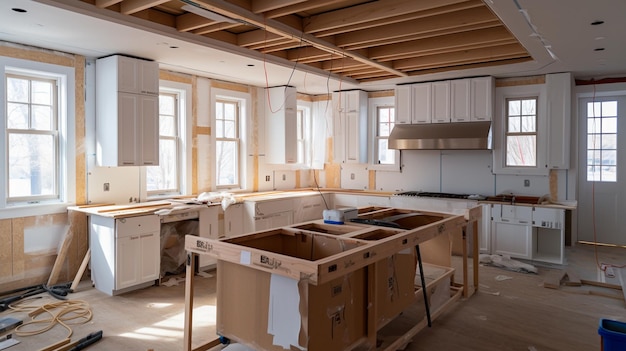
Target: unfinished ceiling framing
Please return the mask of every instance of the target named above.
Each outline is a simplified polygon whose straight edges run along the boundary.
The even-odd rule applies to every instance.
[[[368,82],[455,70],[524,62],[532,59],[527,51],[482,0],[307,0],[80,0],[86,3],[127,16],[131,16],[173,28],[179,31],[218,40],[224,44],[261,53],[270,60],[274,56],[291,61],[295,65],[306,65],[361,82]]]

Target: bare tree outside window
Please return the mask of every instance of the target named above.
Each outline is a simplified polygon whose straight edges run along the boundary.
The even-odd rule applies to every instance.
[[[591,102],[587,104],[587,181],[610,182],[617,182],[617,125],[618,121],[617,116],[617,101],[605,101],[601,102]]]
[[[506,134],[506,167],[537,167],[537,97],[530,98],[514,99],[507,99]]]

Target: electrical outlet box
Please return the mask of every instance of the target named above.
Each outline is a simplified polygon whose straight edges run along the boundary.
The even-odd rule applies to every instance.
[[[525,179],[524,182],[524,187],[529,187],[530,185],[530,181],[529,179]]]

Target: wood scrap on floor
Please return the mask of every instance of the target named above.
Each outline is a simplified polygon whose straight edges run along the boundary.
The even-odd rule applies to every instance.
[[[559,270],[549,274],[544,280],[543,287],[553,289],[558,289],[562,286],[577,287],[589,286],[590,287],[603,288],[624,291],[624,284],[621,286],[613,284],[582,279],[580,279],[576,273],[570,270]],[[608,292],[600,290],[588,289],[579,289],[575,290],[569,290],[566,292],[588,295],[602,296],[626,301],[626,293],[622,296],[618,294]]]

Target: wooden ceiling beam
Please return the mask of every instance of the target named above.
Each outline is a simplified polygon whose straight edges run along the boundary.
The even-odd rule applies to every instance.
[[[387,62],[400,60],[413,58],[417,56],[428,55],[434,55],[450,53],[479,49],[483,49],[513,44],[518,44],[517,40],[513,39],[505,40],[494,42],[484,43],[486,44],[466,45],[460,46],[456,48],[445,48],[437,49],[430,51],[426,51],[419,53],[412,52],[402,53],[395,55],[386,57],[379,60],[382,62]]]
[[[338,2],[338,0],[316,0],[314,1],[306,1],[276,9],[264,12],[265,18],[276,18],[284,16],[291,14],[305,11],[325,6],[334,4]]]
[[[251,11],[257,14],[269,11],[287,7],[306,2],[306,0],[264,0],[260,1],[252,1],[251,7]]]
[[[475,63],[466,64],[449,66],[432,68],[428,69],[406,71],[410,76],[414,76],[427,74],[431,74],[463,69],[473,69],[477,68],[497,66],[511,64],[516,64],[531,61],[533,57],[527,56],[525,57],[516,58],[510,59],[505,59],[494,61]]]
[[[262,43],[256,44],[252,46],[248,46],[248,48],[259,51],[270,50],[273,48],[280,47],[278,46],[288,45],[292,47],[297,47],[301,44],[300,43],[288,38],[281,38],[280,40],[272,41],[273,42]]]
[[[287,58],[287,54],[289,50],[295,49],[301,47],[303,47],[302,43],[294,41],[290,41],[282,44],[270,46],[259,50],[260,52],[265,53],[274,53],[279,51],[284,52],[284,55],[281,55],[281,57]]]
[[[524,57],[528,56],[527,51],[519,44],[510,44],[496,47],[468,50],[457,52],[443,54],[429,55],[407,59],[394,61],[393,66],[397,69],[405,71],[455,65],[469,64]]]
[[[186,13],[176,17],[176,29],[181,32],[186,32],[201,28],[215,23],[215,21],[210,20],[198,15],[191,13]]]
[[[463,50],[482,47],[504,42],[518,42],[505,27],[491,28],[468,32],[451,34],[389,45],[373,47],[369,49],[369,57],[376,60],[388,61],[400,55],[404,56],[408,55],[412,56]]]
[[[367,43],[406,37],[420,34],[435,33],[444,34],[447,32],[452,33],[460,31],[465,27],[470,27],[477,24],[492,23],[500,23],[496,17],[486,8],[482,7],[445,14],[441,14],[387,25],[374,27],[337,35],[334,37],[335,45],[345,48],[360,45],[367,45]]]
[[[327,60],[322,63],[322,68],[329,71],[336,72],[344,72],[353,69],[358,69],[368,67],[370,67],[362,63],[357,61],[350,58],[341,58],[339,59]]]
[[[130,15],[140,11],[148,9],[162,4],[170,0],[126,0],[121,3],[120,12],[121,13],[126,15]]]
[[[351,26],[357,24],[366,24],[371,27],[370,22],[383,20],[387,23],[391,23],[395,21],[398,16],[416,13],[454,4],[461,3],[468,0],[424,0],[420,1],[410,0],[380,0],[325,13],[309,17],[304,29],[306,33],[313,34],[324,31]]]
[[[225,31],[228,29],[236,27],[240,25],[241,24],[237,24],[222,22],[213,22],[207,26],[191,31],[193,34],[204,35],[216,32]],[[235,36],[237,35],[233,34],[231,35]]]
[[[96,0],[95,5],[100,8],[106,8],[110,6],[114,5],[121,2],[123,0]]]
[[[262,28],[272,33],[284,36],[288,38],[298,38],[322,50],[343,55],[348,56],[365,63],[401,77],[406,76],[406,74],[393,68],[389,64],[384,64],[371,60],[367,57],[354,52],[345,52],[340,48],[326,41],[320,39],[312,35],[304,33],[292,27],[275,20],[265,18],[264,16],[255,14],[241,7],[234,5],[223,0],[195,0],[199,5],[207,9],[235,19],[243,21],[255,26]],[[445,0],[449,2],[455,0]]]
[[[286,39],[284,36],[262,30],[255,30],[239,34],[238,35],[238,46],[249,47],[256,45],[263,44]]]

